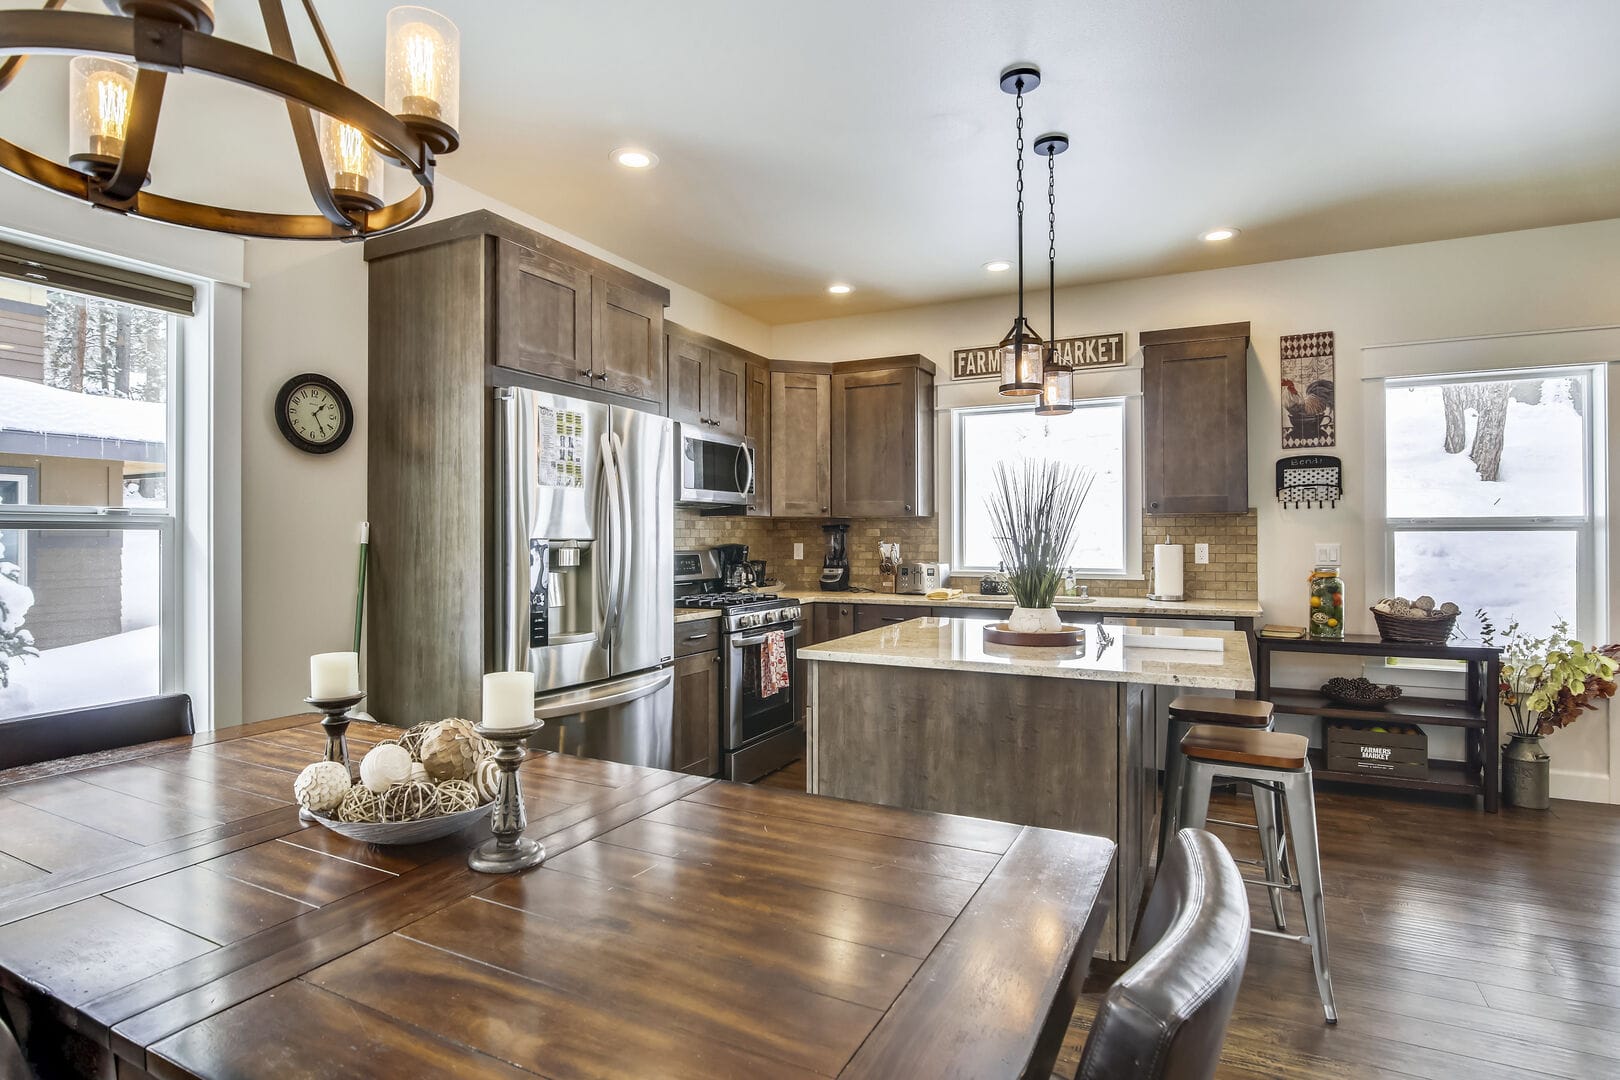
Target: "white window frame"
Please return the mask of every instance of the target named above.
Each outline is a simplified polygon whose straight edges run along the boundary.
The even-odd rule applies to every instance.
[[[1607,372],[1602,365],[1579,365],[1388,377],[1377,382],[1379,423],[1367,435],[1377,443],[1379,504],[1377,520],[1382,524],[1382,573],[1373,579],[1381,582],[1381,595],[1395,595],[1395,539],[1400,532],[1575,532],[1577,536],[1577,610],[1568,616],[1573,632],[1583,641],[1602,639],[1607,620],[1602,522],[1605,516],[1601,461],[1606,444]],[[1481,517],[1393,517],[1388,514],[1386,434],[1383,419],[1385,396],[1390,388],[1571,377],[1584,380],[1587,405],[1582,467],[1585,507],[1582,515]]]
[[[1120,524],[1124,565],[1120,568],[1075,567],[1077,577],[1088,579],[1141,579],[1141,497],[1140,493],[1139,398],[1135,395],[1123,394],[1075,399],[1075,409],[1107,407],[1120,409],[1124,508]],[[953,574],[983,574],[995,571],[998,567],[967,564],[964,553],[963,510],[981,504],[983,493],[968,494],[965,489],[965,472],[963,468],[964,426],[968,417],[990,413],[1030,412],[1035,404],[1002,403],[957,406],[948,410],[950,458],[949,481],[949,565]],[[1065,417],[1051,417],[1049,423],[1064,424]]]

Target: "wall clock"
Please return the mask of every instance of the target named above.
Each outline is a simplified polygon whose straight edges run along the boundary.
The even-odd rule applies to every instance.
[[[275,402],[275,418],[282,435],[296,448],[309,453],[323,454],[335,451],[347,441],[353,429],[353,411],[349,397],[334,380],[315,373],[303,373],[292,377],[281,387]]]

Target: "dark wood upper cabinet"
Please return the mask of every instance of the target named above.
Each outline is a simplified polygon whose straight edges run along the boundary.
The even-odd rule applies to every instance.
[[[668,379],[669,416],[678,421],[695,424],[726,434],[741,437],[747,432],[747,372],[750,354],[713,338],[667,323]]]
[[[718,651],[707,651],[680,657],[674,663],[673,749],[674,769],[694,775],[709,776],[717,774],[720,768],[719,753],[720,676]]]
[[[592,357],[592,379],[600,389],[659,404],[664,402],[666,389],[663,304],[645,294],[603,280],[593,280]]]
[[[672,419],[687,423],[701,423],[706,417],[705,389],[706,385],[705,370],[709,363],[709,350],[683,334],[678,333],[673,328],[666,334],[668,365],[668,414]]]
[[[716,349],[711,351],[708,414],[716,430],[740,436],[746,433],[747,383],[747,362],[736,354]]]
[[[772,370],[770,418],[771,430],[771,508],[773,517],[826,517],[831,513],[830,444],[830,373],[826,374],[802,371]]]
[[[841,517],[925,517],[933,514],[933,367],[925,358],[915,355],[837,365],[831,377],[831,513]]]
[[[747,371],[746,435],[753,440],[755,448],[755,489],[746,511],[748,516],[770,516],[772,512],[771,485],[771,378],[769,366],[761,363],[748,363]]]
[[[1144,457],[1144,498],[1148,514],[1243,512],[1249,509],[1247,431],[1247,386],[1249,323],[1235,323],[1143,333]]]
[[[590,272],[503,239],[496,241],[494,297],[496,332],[501,351],[498,363],[542,376],[576,382],[588,377],[592,365],[591,280]]]

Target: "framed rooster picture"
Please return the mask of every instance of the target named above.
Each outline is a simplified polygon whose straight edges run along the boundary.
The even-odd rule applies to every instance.
[[[1330,447],[1336,444],[1334,333],[1329,331],[1284,335],[1280,339],[1282,410],[1282,445],[1284,449]]]

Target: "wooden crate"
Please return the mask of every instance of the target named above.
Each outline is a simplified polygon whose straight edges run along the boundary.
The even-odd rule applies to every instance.
[[[1429,767],[1426,733],[1414,725],[1398,722],[1382,725],[1337,721],[1326,724],[1326,767],[1331,770],[1418,779],[1428,779]]]

